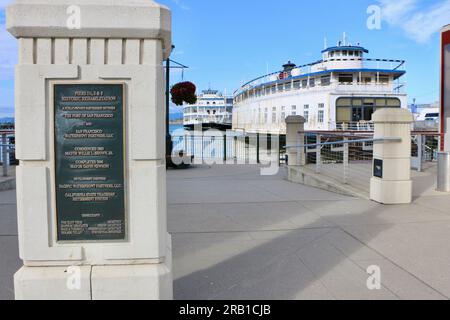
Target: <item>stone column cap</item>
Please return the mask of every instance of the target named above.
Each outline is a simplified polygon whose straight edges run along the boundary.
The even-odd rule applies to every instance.
[[[285,120],[286,123],[289,124],[302,124],[306,122],[305,118],[301,116],[288,116]]]
[[[17,38],[27,37],[46,38],[115,38],[138,39],[157,39],[162,40],[165,58],[169,55],[172,49],[171,28],[171,11],[166,7],[158,4],[151,0],[17,0],[6,9],[6,26],[8,31]],[[81,29],[69,29],[67,23],[71,13],[68,9],[72,6],[79,6],[81,16]]]
[[[372,116],[372,121],[375,123],[410,123],[414,122],[414,118],[412,113],[409,110],[400,108],[383,108],[376,111]]]

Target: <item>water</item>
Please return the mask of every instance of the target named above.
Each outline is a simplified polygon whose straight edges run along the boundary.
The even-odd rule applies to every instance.
[[[169,127],[169,131],[171,135],[174,131],[179,130],[183,130],[184,128],[185,127],[181,124],[177,124],[173,125],[171,124]]]

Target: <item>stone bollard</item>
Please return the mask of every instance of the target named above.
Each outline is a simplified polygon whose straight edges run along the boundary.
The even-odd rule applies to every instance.
[[[412,202],[411,158],[411,125],[414,119],[412,114],[407,109],[391,108],[386,108],[376,111],[373,115],[373,120],[375,128],[374,138],[400,138],[402,142],[393,141],[375,142],[373,156],[373,174],[370,185],[370,199],[383,204],[407,204]]]
[[[294,146],[303,145],[305,142],[304,125],[305,121],[304,117],[300,116],[290,116],[285,119],[286,125],[286,146]],[[288,160],[288,166],[301,166],[306,164],[305,148],[287,148]]]
[[[172,299],[171,240],[167,233],[166,200],[164,75],[163,62],[171,52],[171,14],[168,9],[148,0],[39,0],[19,0],[7,8],[7,29],[19,41],[19,61],[16,70],[16,109],[17,158],[21,161],[17,173],[17,203],[20,255],[24,265],[14,276],[16,299],[98,300],[113,299]]]

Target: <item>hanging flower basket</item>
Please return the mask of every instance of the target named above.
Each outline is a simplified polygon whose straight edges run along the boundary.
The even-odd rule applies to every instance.
[[[182,104],[184,103],[191,104],[191,105],[196,103],[197,101],[196,91],[196,87],[193,83],[189,82],[182,82],[173,86],[171,90],[172,101],[175,105],[180,106],[184,105]]]

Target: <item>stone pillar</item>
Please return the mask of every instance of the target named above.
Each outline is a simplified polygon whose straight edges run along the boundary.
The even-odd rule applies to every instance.
[[[407,109],[391,108],[384,108],[373,113],[373,120],[375,128],[374,138],[400,138],[401,142],[393,141],[375,142],[373,156],[373,174],[370,185],[370,199],[383,204],[407,204],[412,202],[411,158],[411,125],[414,119],[412,114]]]
[[[16,118],[17,158],[21,161],[17,173],[17,197],[20,255],[24,265],[14,276],[16,299],[172,299],[171,239],[167,232],[166,211],[165,122],[163,59],[168,58],[171,50],[171,12],[150,0],[18,0],[7,8],[7,29],[19,41],[19,61],[16,70]]]
[[[304,117],[300,116],[288,116],[285,121],[286,123],[286,146],[292,146],[303,145],[305,141],[304,126],[305,121]],[[305,148],[287,148],[288,160],[288,166],[299,166],[306,164]]]

